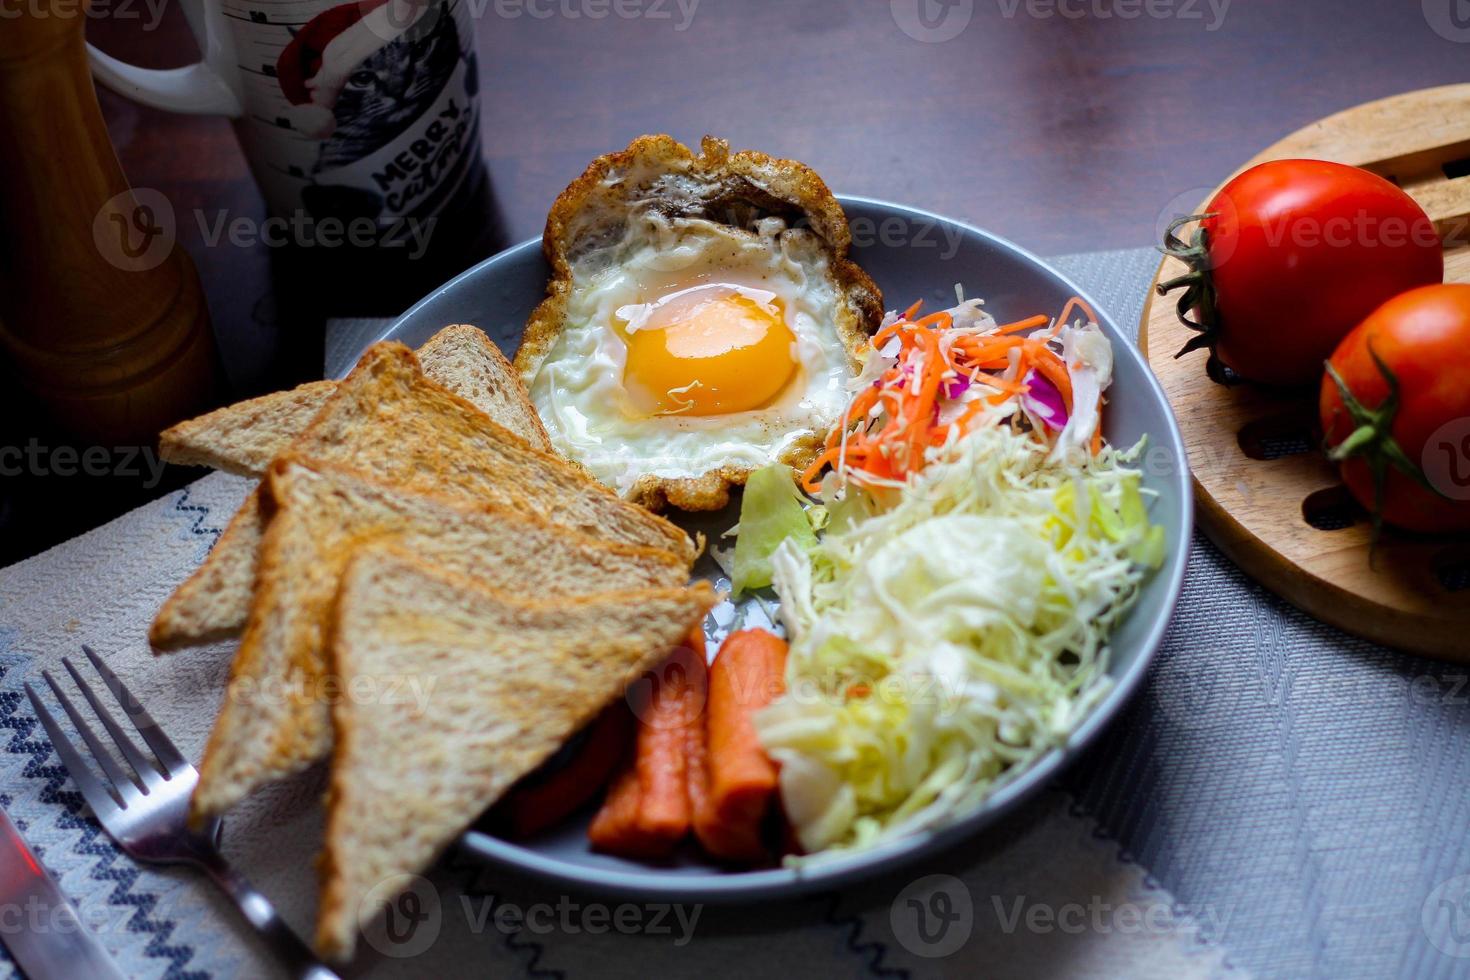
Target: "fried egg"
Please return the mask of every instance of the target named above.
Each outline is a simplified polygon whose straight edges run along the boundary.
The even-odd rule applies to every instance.
[[[557,201],[544,240],[554,271],[548,299],[531,319],[517,364],[555,448],[625,496],[651,506],[709,509],[721,506],[751,471],[776,461],[805,466],[846,407],[859,344],[875,324],[882,304],[870,280],[845,259],[847,229],[839,207],[817,178],[802,166],[747,153],[729,157],[723,143],[707,140],[700,158],[667,137],[644,137],[624,153],[601,159]],[[742,170],[764,169],[764,186]]]

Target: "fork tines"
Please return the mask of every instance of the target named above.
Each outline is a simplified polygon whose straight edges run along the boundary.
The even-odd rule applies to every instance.
[[[172,744],[146,710],[89,646],[81,648],[134,728],[153,752],[153,758],[143,751],[115,721],[111,712],[67,657],[61,661],[134,775],[129,774],[102,742],[48,669],[42,675],[106,777],[98,779],[28,681],[25,685],[28,696],[58,755],[85,799],[101,819],[111,811],[127,808],[130,804],[172,778],[195,771]]]

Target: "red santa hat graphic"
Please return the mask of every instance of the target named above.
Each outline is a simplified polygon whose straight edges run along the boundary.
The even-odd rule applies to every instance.
[[[337,99],[355,69],[376,52],[399,38],[420,20],[436,0],[355,0],[325,10],[300,28],[276,61],[276,74],[280,88],[293,108],[287,113],[293,128],[321,140],[331,135],[336,125],[334,110]]]

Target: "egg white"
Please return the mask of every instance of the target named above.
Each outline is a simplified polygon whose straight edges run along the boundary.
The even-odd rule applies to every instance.
[[[565,325],[529,386],[531,398],[556,449],[581,463],[597,478],[625,495],[642,475],[668,479],[695,478],[728,465],[751,470],[774,462],[809,434],[824,435],[839,418],[850,396],[844,388],[853,375],[850,357],[836,330],[840,299],[827,257],[813,235],[775,218],[762,219],[753,233],[703,219],[673,219],[644,212],[617,245],[580,256],[573,266]],[[702,284],[733,285],[748,296],[758,291],[776,295],[793,335],[794,376],[772,402],[758,409],[719,415],[648,415],[637,408],[623,381],[628,347],[613,325],[664,297]]]

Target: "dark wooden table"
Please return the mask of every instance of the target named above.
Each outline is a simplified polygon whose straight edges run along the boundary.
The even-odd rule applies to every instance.
[[[977,223],[1045,255],[1150,244],[1164,209],[1194,199],[1265,144],[1321,115],[1394,92],[1466,80],[1470,47],[1435,32],[1418,0],[871,0],[846,3],[803,0],[483,0],[476,0],[484,149],[509,242],[537,235],[553,197],[593,158],[644,132],[666,132],[690,142],[706,133],[813,165],[836,191],[896,200]],[[104,90],[100,97],[119,156],[134,185],[162,190],[178,211],[260,220],[264,211],[226,120],[155,112]],[[272,284],[270,248],[205,244],[192,221],[180,221],[180,238],[200,269],[232,383],[246,394],[281,385],[302,366],[285,367],[280,352],[291,320]],[[0,561],[13,561],[160,492],[116,479],[57,494],[58,480],[11,482],[0,516],[8,530]],[[108,52],[152,68],[183,65],[197,56],[178,4],[170,4],[154,30],[146,13],[94,19],[88,36]]]

